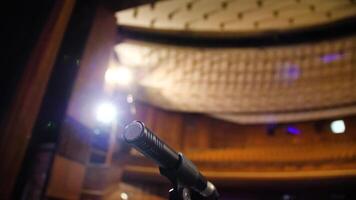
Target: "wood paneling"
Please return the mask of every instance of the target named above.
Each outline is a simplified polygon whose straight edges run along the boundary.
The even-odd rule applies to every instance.
[[[124,182],[120,183],[119,187],[119,191],[117,193],[118,196],[122,194],[122,193],[126,193],[128,197],[128,199],[137,200],[145,199],[146,200],[161,200],[168,199],[168,191],[169,187],[166,186],[168,185],[162,185],[156,184],[152,185],[152,183],[148,182],[144,182],[140,181],[142,182],[136,182],[126,183]],[[147,187],[147,185],[150,185],[151,183],[151,187]]]
[[[83,56],[80,64],[80,68],[78,74],[71,96],[67,112],[67,114],[77,120],[88,128],[96,128],[97,124],[95,117],[95,110],[99,103],[108,99],[108,95],[104,94],[103,89],[104,75],[109,63],[109,59],[116,41],[116,32],[115,19],[111,11],[99,6],[97,9],[94,21],[88,38]]]
[[[67,158],[84,164],[88,161],[90,148],[90,137],[92,132],[82,125],[75,120],[69,117],[67,117],[64,121],[61,128],[60,139],[58,147],[58,153],[62,156]]]
[[[77,162],[69,160],[61,156],[57,155],[55,158],[52,170],[52,175],[48,187],[47,192],[47,196],[51,197],[67,199],[79,199],[80,197],[85,171],[85,167],[81,164]]]
[[[119,181],[121,177],[122,170],[121,166],[117,166],[97,165],[88,165],[87,167],[86,165],[86,170],[85,181],[83,187],[84,190],[103,191],[107,190],[112,184],[119,182]]]
[[[73,118],[76,122],[80,123],[86,129],[79,130],[77,129],[67,133],[73,139],[73,143],[65,142],[61,143],[62,152],[65,152],[66,157],[72,157],[82,162],[82,166],[84,170],[84,178],[83,183],[78,191],[81,195],[81,199],[103,199],[103,196],[110,194],[114,185],[117,187],[121,174],[122,169],[118,166],[114,166],[111,162],[112,153],[116,146],[116,140],[110,132],[110,128],[104,127],[96,121],[95,114],[95,110],[101,102],[110,99],[111,94],[105,94],[103,86],[105,72],[109,64],[110,57],[117,38],[115,20],[113,11],[100,5],[97,5],[95,16],[80,65],[80,67],[70,99],[67,114],[69,118]],[[88,162],[83,164],[86,156],[98,158],[96,164]],[[96,129],[101,132],[92,133]],[[75,146],[79,150],[75,153]],[[89,144],[87,147],[87,140]]]
[[[288,124],[275,124],[274,133],[269,135],[268,130],[270,125],[266,124],[256,125],[243,125],[224,121],[200,114],[190,114],[167,111],[161,109],[141,102],[136,102],[137,113],[133,118],[144,122],[148,128],[152,130],[166,142],[170,145],[180,150],[190,151],[194,150],[234,148],[243,148],[248,149],[256,147],[264,147],[268,148],[268,146],[286,148],[290,145],[305,145],[346,143],[356,141],[355,127],[356,117],[351,117],[345,118],[346,130],[345,134],[336,135],[331,132],[330,127],[331,120],[303,122]],[[297,135],[287,133],[287,127],[296,127],[301,133]],[[318,123],[321,124],[320,128],[316,128]]]
[[[182,141],[183,150],[194,150],[205,149],[209,149],[211,140],[210,141],[210,137],[206,137],[206,133],[209,132],[212,127],[211,120],[212,119],[208,118],[198,115],[187,115],[184,117],[184,121],[183,136],[183,143]]]
[[[208,171],[220,177],[220,172],[225,174],[238,172],[238,177],[243,176],[247,178],[252,175],[255,180],[264,172],[274,172],[271,176],[287,172],[302,177],[313,172],[317,172],[315,178],[320,174],[326,176],[334,170],[339,170],[341,175],[344,169],[344,176],[356,176],[355,171],[349,171],[356,166],[356,150],[355,117],[344,118],[347,129],[344,134],[337,135],[332,133],[329,126],[332,120],[319,121],[317,127],[315,122],[303,122],[291,124],[280,124],[274,125],[274,134],[268,133],[269,125],[243,125],[227,122],[197,114],[185,114],[167,111],[136,101],[137,111],[137,119],[142,120],[158,135],[169,145],[174,147],[177,151],[181,151],[204,171]],[[143,170],[153,167],[152,163],[136,154],[131,154],[135,156],[128,160],[129,167],[138,167]],[[299,134],[294,135],[287,132],[288,127],[293,127],[299,130]],[[173,138],[171,133],[176,134]]]

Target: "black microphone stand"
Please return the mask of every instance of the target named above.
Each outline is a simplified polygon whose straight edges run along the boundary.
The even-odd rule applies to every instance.
[[[182,153],[178,153],[163,142],[140,121],[134,121],[125,127],[124,139],[147,157],[151,159],[158,164],[161,175],[165,176],[170,180],[174,187],[169,192],[170,200],[218,200],[219,195],[215,186],[204,177],[190,160],[184,157]]]
[[[172,182],[173,186],[174,187],[169,190],[169,200],[191,200],[191,190],[183,185],[178,181],[175,182]]]
[[[167,177],[171,182],[173,185],[173,189],[172,187],[169,191],[169,200],[191,200],[191,190],[187,187],[186,187],[182,184],[181,184],[176,175],[175,170],[168,170],[160,167],[159,170],[160,170],[160,174]]]
[[[193,190],[188,186],[184,185],[180,180],[181,176],[180,173],[181,169],[186,169],[190,162],[190,161],[186,160],[182,153],[179,153],[179,154],[181,161],[176,168],[170,169],[159,167],[160,174],[168,178],[174,187],[169,190],[169,200],[217,200],[219,195],[217,193],[213,195],[210,197],[205,197],[201,195],[197,192]]]

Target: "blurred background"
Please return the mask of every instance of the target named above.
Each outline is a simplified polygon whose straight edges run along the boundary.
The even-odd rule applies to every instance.
[[[284,200],[307,199],[356,199],[356,2],[352,0],[139,0],[51,0],[33,2],[14,2],[6,7],[8,12],[4,20],[2,41],[6,49],[1,59],[0,138],[0,199],[13,199],[156,200],[167,199],[171,183],[160,175],[156,165],[123,142],[122,135],[124,126],[133,120],[140,120],[175,150],[183,152],[218,189],[223,200],[279,199]]]

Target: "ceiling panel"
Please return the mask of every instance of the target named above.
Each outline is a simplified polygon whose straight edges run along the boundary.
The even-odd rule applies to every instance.
[[[118,44],[115,48],[121,66],[127,67],[136,73],[135,85],[131,89],[135,96],[142,100],[167,109],[186,112],[207,113],[220,118],[233,121],[247,123],[256,123],[272,121],[293,121],[331,117],[356,113],[356,57],[356,37],[341,39],[316,43],[274,47],[254,48],[205,48],[164,45],[128,40]]]
[[[232,33],[250,33],[275,30],[281,31],[308,27],[331,23],[342,19],[356,16],[356,5],[355,1],[345,0],[287,0],[285,1],[271,0],[172,0],[166,1],[159,1],[153,4],[145,5],[117,12],[116,15],[118,25],[158,31],[169,31],[196,32],[202,33],[206,32],[213,33],[219,33],[223,32]]]

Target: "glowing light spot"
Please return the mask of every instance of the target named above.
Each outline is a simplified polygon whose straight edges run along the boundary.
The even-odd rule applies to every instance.
[[[120,194],[121,199],[123,200],[127,200],[128,198],[128,197],[127,193],[123,192]]]
[[[330,53],[332,54],[327,54],[321,57],[321,60],[325,63],[329,63],[340,59],[342,56],[340,53]]]
[[[96,113],[96,119],[100,122],[105,124],[109,124],[116,120],[117,116],[117,110],[116,106],[109,102],[103,102],[105,103],[101,103],[97,108]]]
[[[334,134],[341,134],[345,132],[346,128],[345,124],[343,120],[336,120],[332,122],[331,122],[330,126],[331,130]]]
[[[293,81],[298,79],[300,75],[300,67],[298,65],[292,64],[287,64],[285,65],[284,65],[281,71],[281,75],[283,79],[284,80],[289,81]]]
[[[133,103],[134,99],[132,95],[130,94],[128,94],[126,99],[128,103]]]
[[[112,67],[108,68],[105,74],[105,81],[110,84],[116,84],[124,86],[126,86],[132,83],[133,79],[133,74],[131,70],[129,68],[125,67]]]
[[[287,132],[293,135],[298,135],[302,132],[300,130],[294,127],[290,126],[288,127],[287,128]]]

